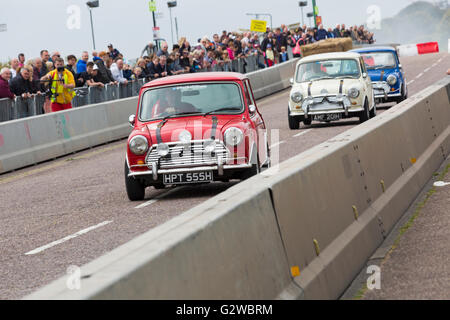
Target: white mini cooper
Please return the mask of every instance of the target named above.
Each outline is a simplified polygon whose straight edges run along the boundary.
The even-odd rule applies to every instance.
[[[292,88],[290,94],[288,116],[290,129],[298,129],[301,121],[306,125],[310,125],[313,120],[324,122],[339,120],[343,118],[359,117],[361,123],[376,115],[376,108],[371,80],[367,73],[365,64],[360,54],[347,52],[335,52],[309,56],[299,60],[296,67],[295,78],[291,80]]]

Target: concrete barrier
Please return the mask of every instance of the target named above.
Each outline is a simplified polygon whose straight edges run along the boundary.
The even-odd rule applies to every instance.
[[[365,262],[380,244],[423,187],[450,152],[450,105],[448,91],[449,79],[435,85],[361,126],[356,127],[298,156],[288,160],[280,166],[280,172],[267,180],[272,193],[274,205],[290,265],[299,267],[304,274],[294,280],[304,290],[306,299],[337,299],[361,269]]]
[[[120,247],[83,267],[80,292],[66,289],[66,277],[61,278],[26,299],[281,299],[337,299],[358,273],[435,171],[450,152],[450,78],[448,77],[364,124],[351,129],[234,187]]]
[[[64,277],[57,281],[44,290],[31,295],[27,299],[185,299],[269,299],[295,292],[300,296],[300,290],[291,287],[292,283],[269,192],[266,188],[256,185],[250,186],[239,185],[158,227],[81,268],[82,277],[81,290],[67,290]]]
[[[127,137],[131,131],[127,121],[130,114],[136,113],[138,97],[124,99],[101,103],[77,108],[66,111],[0,123],[0,174],[35,164],[88,148]],[[289,80],[292,76],[297,59],[270,68],[248,74],[252,84],[256,100],[289,87]]]
[[[126,137],[130,133],[130,128],[126,120],[130,114],[136,111],[138,98],[134,97],[121,100],[73,109],[57,113],[54,113],[7,122],[0,124],[0,173],[6,172],[75,152],[81,150]]]
[[[257,99],[267,96],[287,88],[291,85],[290,84],[289,79],[293,77],[294,75],[296,63],[300,60],[297,58],[273,67],[257,71],[247,74],[252,84],[254,96]]]

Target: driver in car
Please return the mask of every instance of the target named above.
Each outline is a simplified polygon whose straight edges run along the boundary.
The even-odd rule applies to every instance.
[[[320,63],[311,63],[307,65],[307,69],[303,75],[303,81],[307,81],[324,77],[328,76],[328,74],[322,70],[321,65]]]
[[[163,96],[164,98],[158,101],[158,102],[155,106],[155,110],[154,114],[159,116],[164,115],[173,115],[183,113],[193,112],[197,112],[197,110],[192,104],[181,101],[182,95],[181,89],[174,88],[166,89]]]

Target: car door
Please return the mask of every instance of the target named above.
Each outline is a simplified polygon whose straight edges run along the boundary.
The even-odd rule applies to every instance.
[[[259,157],[261,164],[267,163],[269,155],[267,135],[267,129],[264,121],[257,107],[252,90],[250,82],[247,78],[244,81],[245,94],[249,105],[254,105],[257,110],[253,113],[249,112],[250,116],[250,120],[254,125],[256,129],[258,138],[257,144]]]
[[[368,74],[363,58],[362,57],[358,60],[360,60],[361,72],[366,75],[365,79],[364,77],[362,78],[364,82],[367,94],[367,96],[369,104],[369,109],[371,109],[373,107],[374,103],[374,96],[372,83],[371,78]]]

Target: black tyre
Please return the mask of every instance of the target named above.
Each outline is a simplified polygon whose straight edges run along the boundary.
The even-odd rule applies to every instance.
[[[375,104],[371,111],[369,112],[370,114],[370,118],[372,118],[376,117],[377,113],[376,106]]]
[[[370,114],[370,118],[374,118],[377,114],[377,110],[375,100],[376,99],[372,98],[373,107],[369,114]]]
[[[243,180],[249,179],[250,178],[254,176],[259,174],[261,171],[260,163],[259,159],[259,155],[257,158],[257,164],[253,164],[251,168],[247,170],[247,171],[243,176]]]
[[[289,127],[291,130],[295,130],[299,129],[300,123],[297,118],[290,115],[290,111],[288,107],[288,117]]]
[[[366,98],[364,106],[364,110],[362,111],[361,112],[359,116],[360,122],[361,123],[365,122],[370,119],[370,114],[369,107],[367,99]]]
[[[268,159],[266,163],[264,163],[266,164],[261,167],[265,168],[270,168],[271,166],[271,159],[270,157],[271,153],[270,149],[269,144],[266,145],[267,151],[267,155]]]
[[[405,91],[403,87],[402,86],[401,92],[401,96],[396,99],[396,102],[399,103],[400,103],[408,98],[408,93],[406,92],[405,94],[404,90]]]
[[[309,117],[308,118],[303,120],[303,123],[306,125],[311,125],[312,123],[312,118],[311,116]]]
[[[140,201],[144,200],[145,194],[145,186],[140,182],[134,178],[130,177],[128,177],[129,171],[129,169],[127,163],[125,161],[125,182],[127,194],[130,201]]]
[[[161,184],[156,184],[152,186],[157,190],[165,189],[166,187],[162,182]]]

